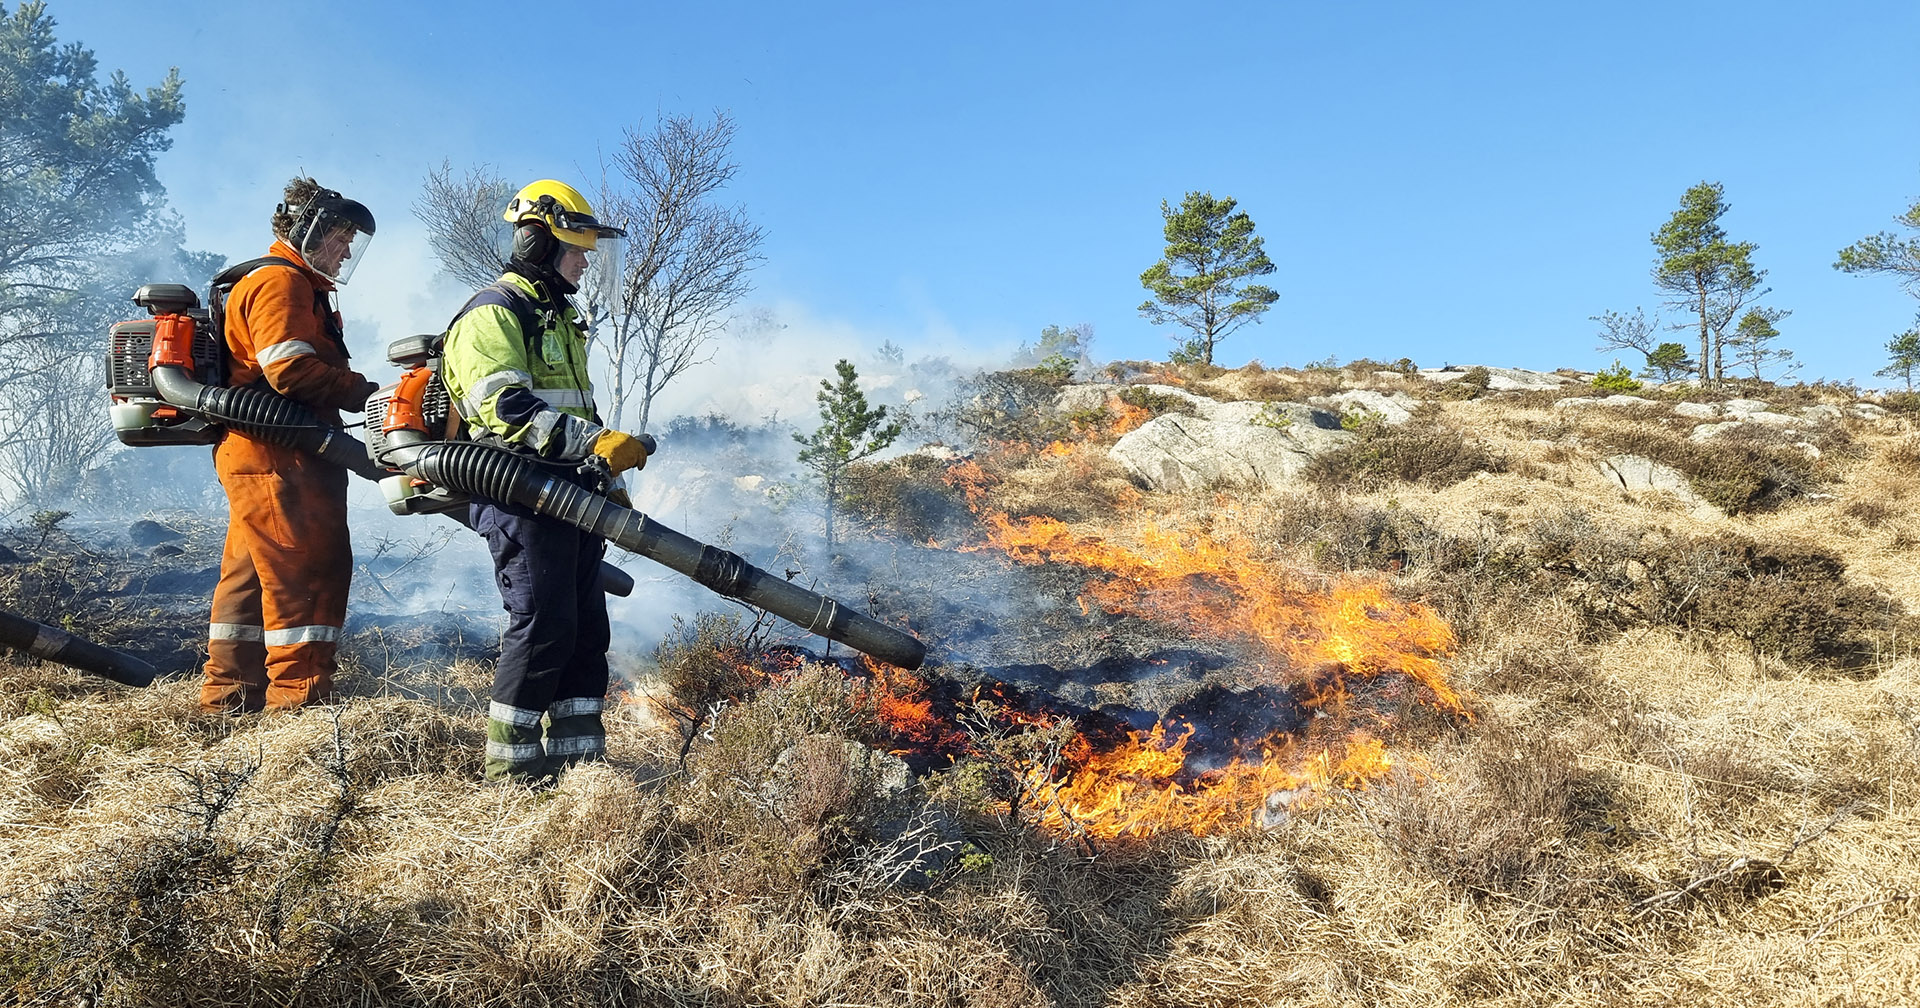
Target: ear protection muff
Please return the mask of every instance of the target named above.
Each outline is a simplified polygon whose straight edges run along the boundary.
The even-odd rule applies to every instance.
[[[545,224],[530,220],[515,226],[511,259],[532,266],[549,266],[557,241]]]
[[[311,226],[312,220],[328,202],[337,203],[345,200],[341,193],[334,190],[322,188],[318,190],[303,204],[290,204],[283,202],[276,204],[276,214],[290,214],[293,218],[293,223],[289,230],[297,235]],[[370,231],[370,227],[362,229]]]

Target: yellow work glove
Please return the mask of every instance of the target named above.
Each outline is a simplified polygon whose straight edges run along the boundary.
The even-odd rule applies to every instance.
[[[611,474],[616,476],[625,471],[643,469],[649,453],[646,446],[638,439],[620,431],[609,428],[601,432],[593,442],[592,453],[606,460]]]

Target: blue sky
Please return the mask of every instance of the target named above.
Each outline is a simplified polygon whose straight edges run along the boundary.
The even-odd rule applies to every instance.
[[[438,13],[403,3],[51,2],[57,31],[146,87],[179,66],[189,111],[159,169],[193,246],[241,258],[259,253],[279,186],[301,169],[371,205],[383,227],[344,299],[348,316],[382,340],[440,326],[461,293],[434,279],[424,236],[407,211],[429,166],[488,163],[513,180],[585,178],[628,129],[661,114],[728,112],[736,119],[739,172],[729,192],[768,233],[753,300],[787,324],[798,355],[781,366],[827,374],[834,356],[890,339],[910,350],[1008,352],[1048,324],[1093,324],[1097,359],[1165,358],[1174,333],[1141,320],[1139,273],[1161,253],[1159,204],[1192,189],[1236,197],[1267,242],[1279,303],[1220,346],[1220,363],[1300,364],[1333,356],[1543,368],[1604,366],[1589,315],[1656,304],[1649,237],[1696,181],[1725,183],[1730,237],[1754,242],[1803,376],[1877,383],[1886,340],[1914,324],[1918,303],[1889,278],[1850,277],[1830,269],[1837,249],[1880,229],[1920,195],[1919,3],[1667,3],[845,4],[465,3]]]

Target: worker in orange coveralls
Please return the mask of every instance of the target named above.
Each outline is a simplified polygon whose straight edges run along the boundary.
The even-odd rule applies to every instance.
[[[214,448],[215,467],[229,501],[230,515],[219,581],[214,594],[200,707],[212,713],[296,708],[331,695],[352,563],[346,518],[346,471],[294,448],[278,446],[231,429]],[[276,238],[266,258],[228,268],[243,273],[226,300],[224,333],[230,357],[230,386],[261,385],[306,407],[324,423],[340,424],[340,409],[358,413],[377,386],[349,366],[341,319],[334,302],[336,284],[345,284],[375,227],[370,210],[307,177],[290,181],[271,221]]]

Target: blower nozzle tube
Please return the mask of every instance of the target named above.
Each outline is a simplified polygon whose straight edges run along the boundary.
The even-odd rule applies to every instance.
[[[390,474],[372,463],[364,444],[333,425],[325,424],[303,406],[281,396],[250,387],[211,387],[195,381],[183,368],[161,365],[150,369],[154,386],[166,402],[215,418],[254,437],[286,447],[299,449],[375,482]]]
[[[102,676],[124,685],[142,687],[151,685],[157,671],[146,661],[92,643],[60,629],[0,611],[0,643],[29,653],[37,657]]]
[[[624,549],[674,569],[719,594],[767,610],[812,633],[835,640],[901,668],[916,669],[924,662],[925,645],[914,636],[879,622],[853,608],[769,574],[730,552],[695,540],[571,482],[552,476],[528,459],[472,442],[426,441],[420,433],[402,429],[388,432],[396,446],[381,461],[438,486],[480,497],[519,504],[602,537]]]

